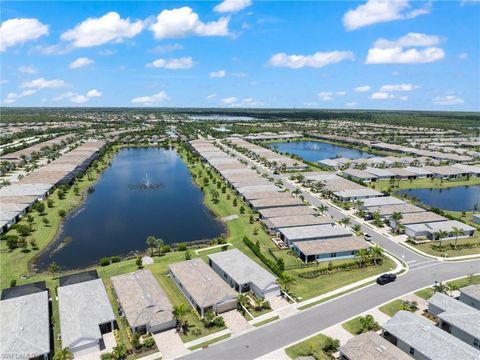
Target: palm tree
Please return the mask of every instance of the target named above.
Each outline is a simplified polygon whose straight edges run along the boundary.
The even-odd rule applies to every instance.
[[[73,354],[68,347],[67,347],[55,353],[54,358],[54,360],[69,360],[73,359]]]
[[[319,212],[320,210],[321,215],[325,215],[323,214],[328,210],[328,206],[327,206],[323,204],[321,204],[318,208]]]
[[[439,230],[434,233],[434,238],[439,240],[440,244],[440,248],[442,248],[442,239],[448,236],[448,234],[447,232],[443,230]]]
[[[399,222],[403,217],[402,213],[398,212],[393,212],[390,218],[392,220],[395,222],[395,229],[397,232],[397,228],[399,224]]]
[[[359,224],[355,224],[353,227],[353,229],[357,236],[361,235],[362,231],[361,230],[361,226]]]
[[[378,323],[377,323],[372,315],[369,314],[365,316],[360,318],[359,320],[361,327],[361,333],[362,333],[370,331],[375,331],[379,330],[380,327]]]
[[[349,223],[350,225],[350,218],[346,217],[344,218],[340,220],[339,219],[339,223],[343,224],[346,228],[348,225]]]
[[[359,249],[356,255],[359,259],[360,265],[360,267],[363,267],[365,263],[366,263],[370,255],[369,251],[366,249]]]
[[[161,255],[162,253],[162,249],[165,243],[163,239],[159,238],[157,239],[155,239],[155,243],[154,244],[157,249],[158,254]]]
[[[249,303],[249,301],[247,295],[243,293],[240,293],[237,297],[237,309],[243,314],[245,314],[245,310]]]
[[[182,304],[174,306],[172,312],[172,314],[176,322],[177,329],[183,331],[185,334],[185,326],[187,323],[185,319],[185,317],[190,311],[190,310],[183,302]]]
[[[450,289],[450,288],[446,283],[440,282],[438,283],[436,283],[433,288],[434,288],[434,292],[443,293],[443,294],[447,294]]]
[[[458,236],[459,236],[464,234],[463,230],[462,230],[457,227],[453,227],[452,230],[452,235],[456,236],[455,237],[455,241],[454,246],[456,250],[457,247]]]
[[[153,248],[154,248],[156,244],[156,240],[158,240],[153,236],[148,236],[146,240],[146,243],[150,249],[150,255],[153,256]]]
[[[378,264],[378,260],[382,258],[384,253],[382,248],[379,246],[377,245],[370,248],[371,257],[372,255],[374,263],[376,265]]]
[[[60,266],[55,262],[53,262],[49,264],[47,270],[53,276],[60,270]]]
[[[285,293],[289,293],[290,289],[290,285],[294,284],[295,282],[295,278],[289,274],[283,273],[281,277],[278,280],[282,288]]]

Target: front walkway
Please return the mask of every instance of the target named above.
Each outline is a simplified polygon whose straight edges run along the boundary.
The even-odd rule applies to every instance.
[[[233,310],[221,314],[224,320],[226,325],[233,335],[247,331],[251,329],[252,327],[244,317],[237,310]]]
[[[187,354],[190,352],[184,345],[182,341],[180,336],[175,329],[172,329],[167,331],[161,332],[153,335],[154,339],[159,350],[162,355],[162,359],[165,360],[173,359]]]

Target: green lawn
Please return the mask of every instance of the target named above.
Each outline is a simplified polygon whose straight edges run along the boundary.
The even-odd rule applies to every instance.
[[[448,286],[453,286],[457,288],[460,288],[474,284],[480,284],[480,275],[472,275],[459,279],[447,282]],[[415,292],[416,295],[426,300],[428,300],[434,293],[434,288],[430,287]]]
[[[441,250],[432,248],[432,245],[440,245],[439,241],[434,241],[426,243],[420,244],[411,244],[418,250],[426,253],[432,255],[442,257],[451,257],[471,255],[480,254],[480,246],[469,248],[461,248],[455,249],[454,246],[455,240],[444,240],[440,243],[442,243],[443,249]],[[477,233],[475,237],[472,238],[458,239],[457,245],[460,245],[468,243],[475,243],[480,244],[480,234]]]
[[[296,359],[303,356],[312,356],[312,354],[316,354],[315,358],[319,360],[326,360],[331,359],[328,355],[323,352],[322,349],[325,344],[327,338],[328,337],[322,334],[319,334],[308,339],[290,347],[286,348],[285,351],[291,359]]]
[[[400,310],[400,306],[403,304],[402,300],[397,299],[380,307],[379,310],[391,317],[392,317]]]
[[[362,327],[360,319],[363,317],[359,316],[357,317],[352,319],[342,324],[342,327],[349,332],[354,335],[357,335],[362,333],[363,327]]]
[[[253,326],[258,327],[262,326],[269,323],[279,319],[279,317],[278,315],[267,319],[254,324]]]
[[[216,343],[222,340],[229,338],[232,335],[230,334],[226,334],[221,336],[194,346],[193,346],[188,349],[192,351],[194,350],[202,348],[205,348],[212,344]]]
[[[304,279],[297,277],[300,273],[311,270],[312,268],[292,270],[286,272],[293,276],[297,279],[291,287],[291,291],[295,296],[300,297],[304,300],[320,295],[371,276],[378,275],[392,270],[395,268],[395,264],[391,259],[386,257],[381,266],[372,266],[361,269],[340,272],[330,275],[325,275],[312,279]],[[335,264],[340,262],[344,262],[347,260],[338,260],[331,263]],[[327,267],[327,263],[320,265]]]
[[[446,188],[458,186],[465,186],[480,185],[480,178],[476,177],[470,177],[470,179],[464,178],[455,179],[449,180],[443,180],[435,178],[422,179],[408,180],[403,180],[395,181],[393,188],[390,181],[379,181],[367,184],[371,187],[379,191],[386,191],[392,188],[393,190],[404,189],[429,188]]]

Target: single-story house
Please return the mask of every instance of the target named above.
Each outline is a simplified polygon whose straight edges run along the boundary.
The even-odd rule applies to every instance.
[[[242,198],[243,197],[245,201],[251,201],[256,199],[277,198],[290,198],[292,197],[291,193],[290,193],[286,191],[281,191],[279,191],[278,187],[276,190],[272,191],[249,192],[242,194]]]
[[[372,214],[378,212],[382,218],[388,218],[394,213],[398,212],[402,214],[414,213],[418,213],[426,211],[426,210],[418,206],[408,203],[396,205],[377,206],[369,207],[368,212]]]
[[[329,238],[325,238],[313,240],[308,240],[296,241],[292,243],[293,250],[300,259],[305,262],[320,261],[318,262],[333,260],[354,258],[359,250],[368,248],[369,244],[363,239],[353,236],[343,236],[345,237]]]
[[[435,234],[439,231],[445,231],[448,235],[441,240],[449,239],[473,237],[476,229],[468,225],[458,221],[454,220],[447,220],[443,221],[405,225],[405,235],[415,238],[422,237],[426,237],[432,240],[438,240],[438,236]],[[462,231],[461,235],[453,235],[454,227]],[[412,214],[417,216],[418,214]]]
[[[404,169],[416,175],[418,179],[425,178],[429,178],[433,177],[434,174],[430,171],[424,168],[418,167],[409,166]]]
[[[479,310],[480,310],[480,284],[473,284],[475,285],[470,285],[459,289],[460,295],[458,300],[462,302]]]
[[[406,204],[406,202],[402,200],[395,197],[389,196],[384,196],[380,197],[370,198],[362,200],[362,206],[361,206],[364,210],[368,210],[368,208],[372,207],[376,207],[394,205],[399,205]]]
[[[115,317],[102,280],[100,279],[96,279],[79,282],[67,283],[58,287],[58,299],[62,347],[68,347],[75,357],[80,356],[101,350],[102,335],[113,331],[115,323]]]
[[[200,258],[194,259],[169,265],[169,273],[172,279],[183,293],[185,297],[196,311],[203,317],[205,313],[211,310],[217,313],[220,313],[235,309],[237,304],[236,301],[237,293],[231,288]]]
[[[280,228],[285,228],[294,227],[315,225],[330,224],[334,224],[332,218],[324,216],[304,215],[298,215],[294,216],[285,216],[269,218],[264,221],[265,225],[272,231],[276,231]]]
[[[425,211],[425,212],[405,214],[402,214],[402,218],[397,222],[404,225],[422,224],[438,222],[442,222],[447,220],[446,218],[430,211]],[[396,221],[392,219],[389,219],[390,227],[395,229],[397,225]]]
[[[382,326],[382,333],[383,337],[415,359],[422,360],[448,360],[452,359],[459,360],[477,360],[480,355],[480,351],[462,341],[445,331],[432,324],[428,319],[404,310],[398,312]]]
[[[261,219],[267,218],[271,218],[283,216],[309,215],[314,215],[317,213],[313,209],[305,205],[299,205],[301,206],[280,207],[260,209],[259,212]]]
[[[352,168],[342,171],[342,175],[348,179],[350,179],[355,181],[359,181],[367,183],[374,181],[375,181],[379,178],[377,176],[370,173],[366,171],[357,169],[350,169]]]
[[[324,239],[344,237],[351,236],[352,234],[350,231],[343,227],[333,224],[326,224],[324,225],[301,226],[285,228],[281,228],[278,230],[280,234],[280,238],[284,241],[289,245],[292,246],[295,241],[302,241]]]
[[[251,200],[250,204],[253,209],[257,210],[269,208],[299,206],[303,205],[303,201],[292,196],[291,197],[277,198],[267,198]]]
[[[280,287],[273,275],[237,249],[224,251],[209,255],[209,264],[215,272],[229,284],[232,288],[241,293],[251,291],[261,298],[267,298],[280,295]]]
[[[382,193],[372,189],[363,187],[365,188],[360,189],[356,189],[339,191],[333,192],[333,197],[340,201],[345,202],[353,201],[362,200],[374,197],[382,197],[383,195]]]
[[[344,165],[338,162],[334,159],[325,159],[323,160],[319,160],[318,163],[322,166],[323,166],[337,170],[338,169],[342,168]]]
[[[237,188],[237,192],[243,196],[245,196],[245,194],[259,192],[277,192],[281,189],[280,188],[272,184],[270,185],[257,185],[241,187]]]
[[[13,288],[2,291],[2,299],[0,303],[0,357],[3,359],[42,359],[47,360],[51,351],[50,328],[50,316],[49,295],[44,282],[40,283],[30,284]]]
[[[141,270],[131,273],[115,276],[111,278],[112,284],[120,306],[124,313],[127,321],[133,332],[148,333],[148,332],[155,333],[175,327],[176,323],[172,315],[172,305],[166,294],[152,274],[149,270]]]
[[[433,173],[434,177],[442,179],[447,179],[459,177],[464,175],[469,172],[450,166],[426,166],[425,169]]]
[[[355,336],[339,348],[340,356],[340,360],[411,360],[411,357],[385,339],[374,332],[370,331],[356,336]]]
[[[418,176],[414,173],[409,171],[404,168],[390,168],[389,171],[394,174],[396,179],[416,179],[417,177]]]
[[[472,219],[473,222],[477,224],[480,224],[480,214],[473,214]]]
[[[470,174],[470,175],[479,177],[480,175],[480,166],[469,165],[457,163],[458,164],[454,164],[451,166],[459,169],[461,169],[460,170]]]
[[[372,167],[368,167],[364,170],[367,172],[377,177],[377,180],[390,180],[390,179],[395,177],[395,174],[387,170],[379,168]]]
[[[461,302],[454,298],[442,293],[436,292],[428,301],[428,311],[437,317],[438,321],[438,325],[441,329],[446,331],[450,334],[472,346],[480,350],[480,311],[472,307]]]

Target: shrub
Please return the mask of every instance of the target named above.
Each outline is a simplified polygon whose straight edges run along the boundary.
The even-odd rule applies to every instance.
[[[11,288],[16,286],[16,280],[14,279],[13,278],[10,282],[10,286]]]
[[[32,229],[31,226],[22,224],[19,224],[16,229],[20,236],[28,236],[30,233]]]
[[[187,244],[185,243],[180,243],[177,248],[178,251],[186,251],[187,249]]]
[[[58,211],[59,216],[63,218],[66,214],[66,211],[62,209]]]
[[[102,257],[104,258],[101,258],[99,263],[100,263],[101,266],[106,266],[110,265],[110,258],[106,257]]]
[[[261,251],[259,245],[259,241],[255,244],[250,240],[246,237],[245,238],[244,236],[243,241],[254,253],[273,273],[279,277],[281,277],[283,273],[282,271],[277,264],[277,263],[267,258]]]
[[[148,338],[144,341],[144,347],[148,348],[152,348],[155,344],[154,338],[150,337]]]
[[[119,256],[114,256],[110,257],[110,259],[111,263],[117,263],[121,261],[121,257]]]

